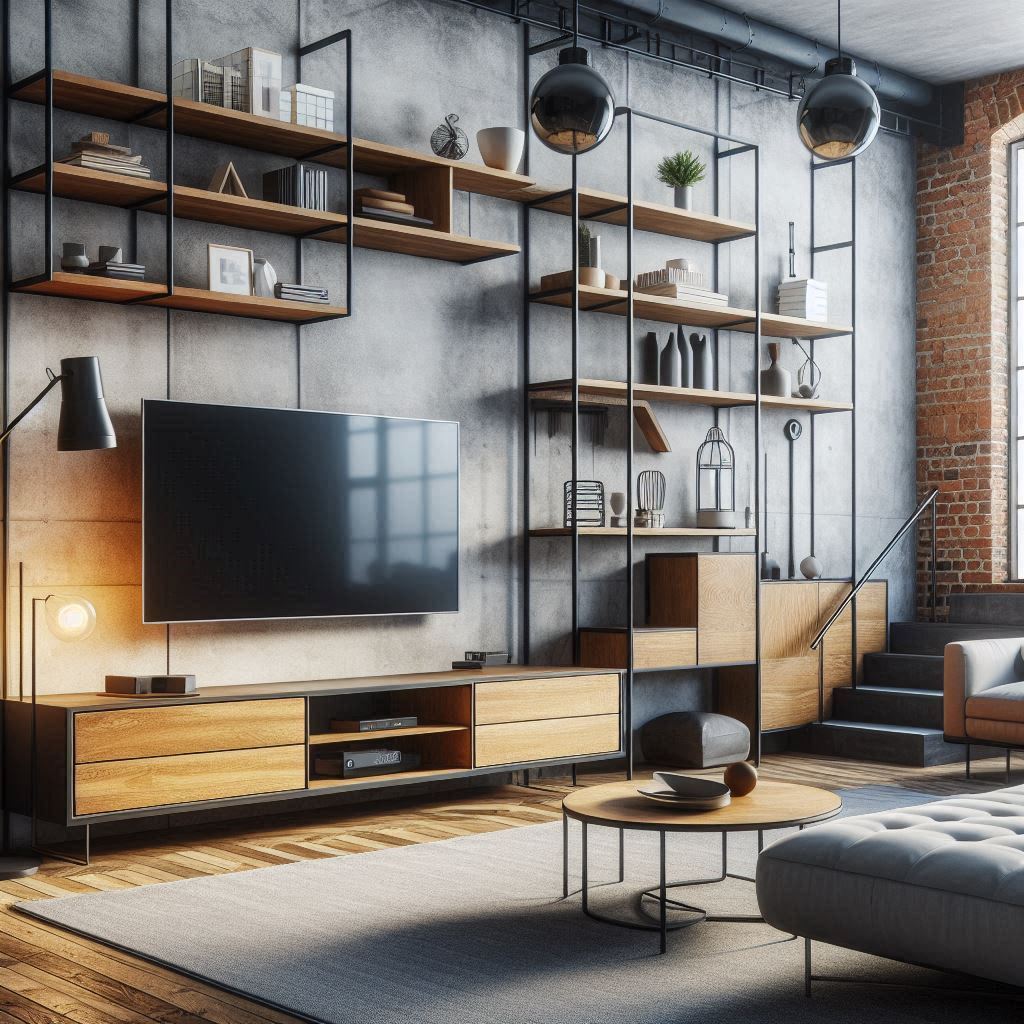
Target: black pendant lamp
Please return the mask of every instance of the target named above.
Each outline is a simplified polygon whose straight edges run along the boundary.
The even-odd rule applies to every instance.
[[[608,136],[614,121],[614,97],[608,84],[602,76],[590,66],[590,55],[586,49],[578,45],[578,0],[574,8],[573,45],[559,51],[559,65],[542,76],[533,89],[530,102],[531,123],[537,137],[549,148],[560,153],[573,155],[590,151]]]
[[[827,161],[856,156],[867,148],[876,136],[880,121],[880,106],[876,95],[869,85],[857,76],[854,59],[841,55],[841,0],[837,0],[837,16],[840,24],[837,44],[838,56],[826,62],[824,77],[805,90],[798,109],[798,129],[801,141],[816,156]]]

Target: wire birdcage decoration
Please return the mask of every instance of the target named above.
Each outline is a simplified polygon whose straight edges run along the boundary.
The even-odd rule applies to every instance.
[[[697,522],[698,527],[732,529],[735,525],[735,464],[734,451],[720,427],[711,427],[697,452],[696,468]]]
[[[453,113],[446,116],[443,123],[435,128],[430,137],[431,148],[436,155],[445,159],[460,160],[464,158],[468,152],[469,146],[469,141],[465,132],[456,126],[459,116]]]

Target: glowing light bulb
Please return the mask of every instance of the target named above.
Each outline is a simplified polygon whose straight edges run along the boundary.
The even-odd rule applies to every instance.
[[[51,632],[61,640],[68,641],[83,639],[92,633],[96,624],[96,612],[94,606],[85,598],[51,595],[46,599],[45,606],[47,623]]]

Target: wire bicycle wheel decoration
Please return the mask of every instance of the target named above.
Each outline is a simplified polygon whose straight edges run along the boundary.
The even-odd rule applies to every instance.
[[[431,148],[436,155],[445,159],[460,160],[467,155],[469,147],[469,141],[465,131],[455,126],[459,119],[458,115],[453,113],[446,116],[443,123],[437,126],[432,133],[430,139]]]

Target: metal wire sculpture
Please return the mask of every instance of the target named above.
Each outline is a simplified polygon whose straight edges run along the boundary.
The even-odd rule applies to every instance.
[[[432,133],[430,139],[431,148],[436,155],[445,159],[460,160],[467,155],[469,147],[469,141],[465,131],[455,126],[459,118],[457,114],[450,114],[445,117],[444,123],[436,127]]]

